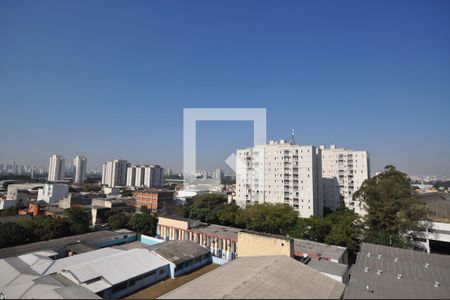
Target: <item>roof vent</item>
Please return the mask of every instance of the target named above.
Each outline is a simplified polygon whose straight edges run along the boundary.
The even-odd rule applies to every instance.
[[[381,259],[383,256],[380,254],[378,254],[377,257],[377,259]]]
[[[368,272],[369,271],[369,267],[368,266],[364,266],[364,272]]]
[[[372,253],[371,252],[367,252],[367,257],[371,257]]]
[[[393,261],[396,262],[400,261],[399,260],[399,258],[398,257],[394,257]]]
[[[377,269],[376,273],[378,274],[376,275],[381,275],[382,274],[382,270],[381,269]]]
[[[370,286],[368,285],[366,285],[366,289],[369,293],[370,291]]]
[[[425,268],[429,268],[430,264],[431,263],[425,262],[424,266]]]
[[[440,282],[438,281],[434,281],[433,285],[435,286],[433,287],[439,287],[440,286]]]
[[[397,279],[402,279],[403,277],[401,273],[397,273],[396,275]]]

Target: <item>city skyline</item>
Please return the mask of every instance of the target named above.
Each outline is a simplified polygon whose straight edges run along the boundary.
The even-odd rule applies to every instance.
[[[264,6],[251,1],[240,4],[239,10],[229,3],[199,1],[190,3],[174,2],[167,6],[158,1],[149,2],[137,1],[132,6],[111,0],[107,10],[102,2],[70,3],[47,1],[22,5],[14,1],[1,1],[0,6],[0,35],[4,41],[1,49],[0,75],[0,101],[7,110],[0,119],[5,142],[0,149],[0,161],[46,166],[50,155],[57,152],[69,159],[82,153],[89,161],[89,169],[99,169],[106,160],[125,159],[137,164],[156,163],[179,171],[182,165],[182,111],[189,107],[234,107],[267,108],[267,139],[287,139],[293,127],[298,145],[334,145],[370,152],[373,171],[382,170],[385,165],[392,164],[408,174],[446,175],[450,170],[448,129],[450,104],[450,40],[449,3],[441,1],[379,2],[346,1],[339,4],[324,2],[265,2]],[[225,168],[223,162],[232,152],[252,145],[251,122],[201,122],[198,126],[199,169]]]

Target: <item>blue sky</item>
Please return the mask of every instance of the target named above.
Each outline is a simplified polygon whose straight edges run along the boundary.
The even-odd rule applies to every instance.
[[[391,163],[411,174],[450,174],[450,2],[442,1],[0,1],[0,126],[1,130],[0,161],[47,165],[50,154],[60,153],[70,160],[77,154],[87,155],[89,167],[96,168],[105,160],[124,158],[136,163],[155,162],[171,168],[182,168],[182,112],[184,107],[265,107],[268,115],[268,138],[277,139],[289,137],[291,129],[295,128],[297,143],[334,145],[367,150],[371,153],[373,171]],[[236,148],[252,144],[252,124],[248,122],[202,122],[198,127],[198,165],[204,168],[222,167],[224,159]]]

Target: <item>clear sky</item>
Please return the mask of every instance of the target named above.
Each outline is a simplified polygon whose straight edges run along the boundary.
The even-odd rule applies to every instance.
[[[165,1],[1,1],[0,8],[0,164],[14,160],[21,163],[47,165],[50,154],[59,153],[71,160],[77,153],[88,157],[88,168],[98,168],[103,161],[121,158],[137,163],[152,162],[180,170],[182,164],[182,112],[184,107],[267,107],[269,139],[288,138],[293,127],[296,131],[296,141],[301,144],[329,144],[370,151],[373,172],[390,163],[411,174],[450,174],[450,1]],[[198,126],[198,167],[211,168],[218,166],[238,147],[250,146],[253,140],[251,122],[201,122]]]

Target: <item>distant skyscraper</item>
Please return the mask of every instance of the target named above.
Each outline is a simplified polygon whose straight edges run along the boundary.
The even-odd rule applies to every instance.
[[[213,179],[219,182],[222,182],[224,178],[224,174],[223,170],[219,169],[216,169],[213,174]]]
[[[144,166],[132,166],[128,167],[127,172],[127,186],[134,187],[161,188],[163,185],[163,179],[164,169],[158,165],[146,165]]]
[[[103,165],[102,180],[102,184],[111,187],[125,186],[127,182],[127,169],[130,165],[128,161],[124,160],[113,160],[115,161],[105,162]]]
[[[163,185],[164,168],[158,165],[152,165],[145,168],[144,186],[150,188],[161,188]]]
[[[131,166],[127,168],[127,180],[126,185],[130,187],[135,186],[136,178],[136,166]]]
[[[48,181],[58,181],[63,179],[64,178],[65,168],[65,160],[63,156],[54,154],[50,159],[48,174]]]
[[[82,183],[85,181],[86,177],[87,163],[87,159],[83,156],[76,156],[73,163],[74,169],[74,183]]]

